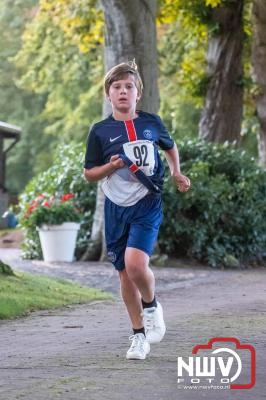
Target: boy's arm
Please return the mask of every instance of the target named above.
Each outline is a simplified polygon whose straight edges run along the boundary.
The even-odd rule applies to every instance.
[[[185,192],[189,190],[190,186],[190,182],[189,178],[183,175],[182,174],[180,170],[180,165],[178,149],[175,143],[173,147],[169,150],[165,150],[165,154],[167,162],[169,166],[173,180],[177,187],[180,192]]]
[[[84,175],[87,181],[92,182],[100,180],[113,173],[115,170],[124,166],[124,162],[120,159],[118,155],[113,155],[111,158],[109,163],[100,166],[96,166],[89,169],[84,168]]]

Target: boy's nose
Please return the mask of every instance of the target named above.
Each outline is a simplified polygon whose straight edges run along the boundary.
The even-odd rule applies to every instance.
[[[125,87],[121,87],[120,93],[121,92],[122,93],[126,93],[126,88]]]

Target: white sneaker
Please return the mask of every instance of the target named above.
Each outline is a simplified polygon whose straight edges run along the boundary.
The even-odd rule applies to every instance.
[[[166,328],[163,317],[163,312],[161,304],[157,301],[157,307],[144,308],[143,313],[143,317],[146,336],[146,340],[151,344],[160,342],[163,338],[165,334],[166,330]]]
[[[126,357],[127,359],[131,359],[144,360],[149,353],[150,351],[150,345],[146,339],[143,333],[138,333],[136,334],[129,337],[129,338],[132,342],[131,346],[127,352]]]

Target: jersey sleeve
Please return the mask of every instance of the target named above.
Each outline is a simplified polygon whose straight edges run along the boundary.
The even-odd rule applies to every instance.
[[[99,138],[97,137],[95,127],[93,126],[90,131],[87,140],[86,150],[85,157],[84,168],[89,169],[94,167],[97,166],[103,165],[104,163],[102,155],[103,154],[101,144]]]
[[[162,150],[168,150],[172,149],[174,145],[174,141],[168,132],[161,119],[157,114],[156,117],[156,118],[160,128],[160,132],[158,144],[159,146]]]

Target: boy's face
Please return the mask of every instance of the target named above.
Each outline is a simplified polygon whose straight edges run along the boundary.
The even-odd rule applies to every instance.
[[[136,104],[140,97],[136,86],[134,76],[129,73],[123,79],[115,81],[112,83],[109,89],[108,99],[109,99],[112,105],[113,110],[116,110],[124,113],[128,113],[136,108]]]

